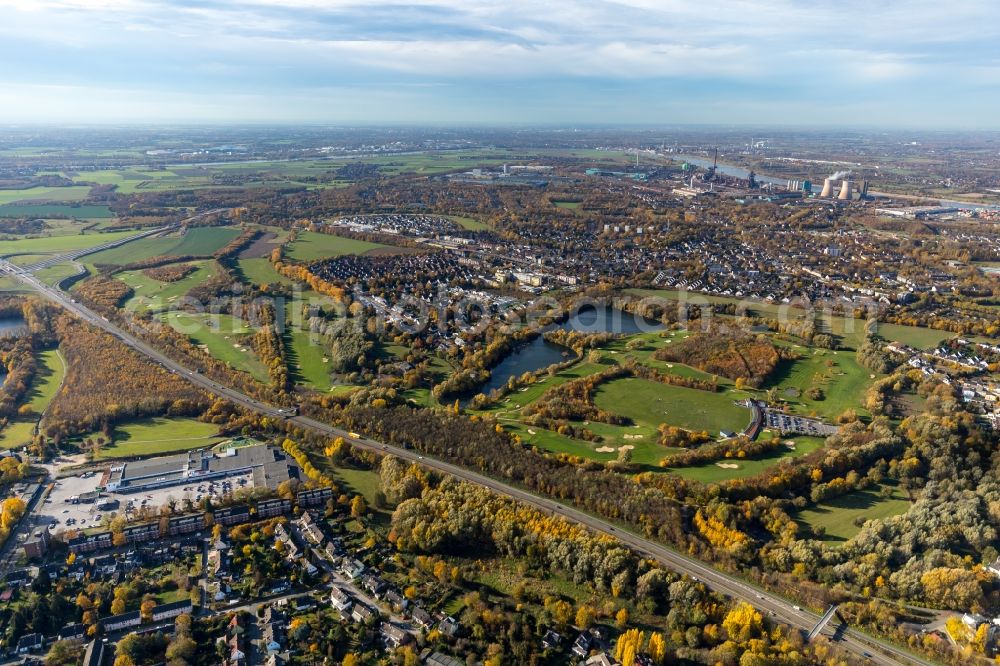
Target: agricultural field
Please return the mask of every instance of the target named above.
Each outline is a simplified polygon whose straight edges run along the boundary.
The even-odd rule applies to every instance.
[[[94,247],[109,242],[133,235],[135,231],[118,231],[114,232],[95,232],[82,234],[32,238],[25,238],[13,240],[0,240],[0,255],[21,254],[49,255]],[[128,244],[112,250],[122,250],[128,248]]]
[[[90,265],[125,265],[159,256],[209,256],[240,234],[237,229],[228,227],[197,227],[189,229],[183,237],[176,233],[160,236],[143,238],[119,247],[107,249],[86,257],[86,262]]]
[[[905,513],[910,508],[910,502],[903,491],[897,487],[885,484],[874,488],[855,492],[814,505],[799,512],[795,517],[802,526],[812,530],[821,529],[823,533],[820,540],[833,545],[844,543],[854,537],[860,530],[860,526],[854,524],[856,520],[871,520],[882,519]],[[892,489],[889,497],[881,497],[880,490],[887,487]]]
[[[52,187],[44,186],[40,186],[25,189],[15,190],[0,189],[0,205],[30,202],[66,201],[82,201],[89,195],[90,187],[86,186]]]
[[[136,312],[144,312],[148,310],[163,310],[185,295],[195,286],[219,274],[221,269],[214,260],[189,262],[197,268],[185,277],[174,282],[162,282],[146,275],[141,271],[129,271],[116,274],[116,278],[133,288],[135,295],[124,304],[124,308]]]
[[[70,218],[91,220],[96,219],[110,219],[114,217],[114,213],[107,206],[95,205],[66,205],[44,204],[9,204],[0,206],[0,217],[36,217],[47,218],[57,216]]]
[[[157,417],[135,421],[117,426],[113,433],[112,442],[101,447],[96,457],[100,459],[106,459],[137,456],[156,455],[198,448],[210,448],[224,438],[218,436],[218,426],[186,418],[161,418]]]
[[[296,261],[309,262],[331,257],[353,254],[364,254],[370,251],[393,247],[386,245],[321,233],[305,231],[299,233],[295,241],[286,246],[286,257]]]
[[[248,337],[254,332],[246,322],[228,315],[205,313],[170,312],[159,315],[160,320],[170,325],[176,330],[188,336],[192,341],[201,346],[211,355],[238,370],[244,371],[260,381],[268,382],[268,371],[249,346]]]

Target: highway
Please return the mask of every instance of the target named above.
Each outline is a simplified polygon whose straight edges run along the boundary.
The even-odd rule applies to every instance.
[[[276,418],[282,418],[295,425],[332,438],[341,437],[354,446],[395,456],[476,484],[534,507],[548,514],[556,515],[617,539],[645,556],[655,559],[671,569],[695,578],[713,590],[732,598],[745,601],[779,621],[808,633],[820,619],[821,615],[795,606],[787,600],[758,588],[740,578],[720,571],[698,560],[595,516],[475,472],[405,449],[362,437],[353,437],[346,431],[305,416],[287,416],[280,407],[262,402],[225,386],[174,361],[161,352],[82,305],[60,290],[49,286],[24,269],[0,259],[0,271],[6,272],[85,321],[108,332],[133,349],[212,394],[226,398],[247,409]],[[903,664],[933,665],[933,663],[895,646],[853,630],[846,630],[838,645],[873,664],[892,666]]]

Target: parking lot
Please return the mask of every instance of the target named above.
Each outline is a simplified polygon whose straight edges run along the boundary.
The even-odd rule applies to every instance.
[[[144,506],[154,510],[173,501],[180,503],[187,499],[196,504],[207,496],[216,501],[228,493],[253,486],[250,474],[210,480],[191,481],[186,484],[131,493],[101,492],[98,502],[76,503],[72,499],[94,491],[103,477],[99,472],[90,476],[67,476],[57,480],[48,498],[37,507],[36,514],[39,524],[49,523],[53,531],[64,529],[84,529],[105,523],[120,512],[124,512],[127,517]],[[118,501],[115,507],[99,508],[99,504],[108,499]]]

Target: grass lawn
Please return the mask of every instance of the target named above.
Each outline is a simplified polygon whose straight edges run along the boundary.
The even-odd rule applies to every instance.
[[[470,217],[455,215],[447,215],[446,217],[456,222],[465,230],[476,231],[488,230],[490,227],[485,223]]]
[[[556,207],[571,210],[575,210],[579,209],[583,202],[565,201],[561,201],[555,200],[552,202]]]
[[[6,449],[17,448],[23,445],[30,443],[34,429],[35,421],[22,421],[10,422],[0,433],[0,449]]]
[[[170,306],[173,302],[182,297],[195,286],[219,274],[221,268],[213,261],[188,262],[197,268],[179,281],[171,282],[164,282],[148,277],[141,271],[129,271],[120,273],[114,276],[134,289],[135,295],[125,303],[125,308],[138,312],[142,312],[150,309],[161,310]]]
[[[61,386],[66,370],[65,363],[56,349],[41,352],[38,357],[39,369],[28,396],[28,403],[36,414],[41,414],[55,396]]]
[[[135,231],[117,231],[119,232],[94,233],[18,239],[0,241],[0,254],[29,254],[48,255],[75,250],[93,247],[125,237],[135,235]],[[120,249],[130,246],[126,244]]]
[[[915,327],[884,323],[878,323],[878,334],[887,340],[899,342],[918,349],[930,349],[936,347],[943,341],[953,337],[953,333],[927,328]]]
[[[638,296],[663,298],[669,300],[683,300],[696,303],[700,302],[717,303],[739,303],[745,305],[747,314],[777,318],[796,319],[806,312],[800,308],[745,299],[670,289],[634,289],[625,289],[626,293]],[[942,340],[952,337],[949,333],[927,328],[880,323],[878,327],[879,334],[887,340],[899,342],[923,349],[931,347]],[[820,327],[840,338],[840,343],[847,347],[855,348],[862,343],[865,329],[865,321],[841,316],[824,316],[820,317]]]
[[[887,498],[881,497],[879,491],[883,486],[852,493],[814,505],[799,512],[795,517],[799,523],[810,528],[824,528],[826,533],[820,539],[828,544],[840,544],[854,537],[861,529],[853,523],[857,519],[872,520],[885,518],[905,513],[911,504],[899,487],[892,486],[892,495]]]
[[[197,227],[189,230],[175,247],[169,253],[180,256],[190,255],[197,256],[209,256],[226,245],[240,234],[239,229],[230,227]]]
[[[217,436],[219,426],[185,418],[161,418],[157,417],[133,422],[117,426],[114,431],[112,444],[103,446],[97,456],[101,459],[158,454],[213,446],[224,438]]]
[[[77,274],[77,267],[70,263],[62,263],[40,270],[35,273],[36,277],[48,285],[55,285],[64,279]]]
[[[794,442],[794,447],[783,446],[767,455],[753,459],[726,459],[698,466],[679,468],[670,468],[671,472],[686,478],[707,484],[725,481],[730,479],[756,476],[783,459],[801,457],[822,447],[824,439],[803,436],[789,438],[783,441]],[[769,437],[767,433],[762,437]]]
[[[22,202],[41,201],[81,201],[89,195],[90,187],[86,186],[52,187],[42,186],[16,190],[0,190],[0,205]]]
[[[239,272],[247,283],[258,285],[269,284],[278,284],[289,285],[293,284],[293,280],[282,275],[275,271],[268,258],[250,258],[238,260],[237,267]]]
[[[228,315],[204,313],[169,312],[161,315],[160,319],[193,340],[196,344],[204,346],[211,355],[236,369],[247,372],[260,381],[267,382],[269,378],[267,370],[249,346],[248,337],[252,334],[252,330],[244,321]]]
[[[293,260],[306,262],[331,257],[353,254],[363,254],[372,250],[391,247],[391,246],[321,233],[305,231],[299,233],[295,241],[286,246],[286,256]]]
[[[34,413],[35,417],[15,420],[8,424],[0,433],[0,449],[7,449],[19,447],[30,442],[34,431],[35,419],[43,413],[61,386],[66,370],[64,362],[55,349],[41,352],[38,356],[39,367],[38,372],[27,395],[27,403]]]
[[[791,405],[793,412],[804,416],[814,415],[831,421],[848,409],[854,409],[860,414],[868,414],[860,405],[867,389],[873,380],[870,371],[857,364],[854,352],[816,349],[796,345],[795,349],[804,357],[794,361],[780,361],[778,366],[763,386],[764,390],[776,387],[778,397]],[[820,388],[826,396],[821,400],[812,400],[805,395],[810,388]]]
[[[286,329],[285,338],[289,369],[294,382],[309,386],[318,390],[328,391],[332,387],[327,350],[324,344],[318,338],[314,340],[310,333],[290,325]]]
[[[380,476],[377,470],[361,470],[350,468],[328,466],[334,477],[342,483],[341,491],[350,495],[361,494],[365,499],[370,508],[374,508],[376,495],[380,488]]]
[[[638,378],[623,378],[600,385],[595,393],[595,404],[600,408],[632,419],[635,425],[655,430],[661,422],[696,431],[706,430],[712,435],[718,435],[720,430],[740,431],[749,424],[751,415],[749,410],[733,403],[740,396],[728,391],[714,393],[670,385]]]

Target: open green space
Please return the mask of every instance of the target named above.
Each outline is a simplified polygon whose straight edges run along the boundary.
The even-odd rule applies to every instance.
[[[376,499],[380,489],[380,477],[377,470],[363,470],[345,467],[328,466],[334,477],[342,483],[341,491],[350,495],[359,494],[364,497],[369,507],[376,507]]]
[[[873,380],[869,371],[858,364],[854,352],[817,349],[793,345],[803,358],[792,361],[781,360],[775,370],[762,387],[765,391],[773,388],[777,398],[789,404],[794,413],[805,416],[816,416],[831,421],[849,409],[854,409],[858,414],[866,415],[867,411],[863,409],[862,402],[868,387]],[[810,389],[820,389],[824,395],[822,399],[812,399],[807,395]]]
[[[10,423],[0,431],[0,449],[9,449],[16,448],[30,443],[34,432],[35,421],[18,420]]]
[[[45,218],[57,216],[62,216],[81,219],[109,219],[114,217],[114,213],[107,206],[95,205],[21,204],[0,205],[0,217],[18,217]]]
[[[163,282],[147,276],[141,271],[130,271],[119,273],[115,277],[133,288],[134,296],[123,305],[126,309],[141,312],[151,309],[160,310],[168,307],[200,283],[219,274],[220,268],[215,261],[188,262],[197,268],[179,281],[171,282]]]
[[[491,227],[485,223],[470,217],[455,215],[447,215],[446,217],[458,223],[463,229],[471,231],[478,231],[487,230]]]
[[[353,254],[363,254],[372,250],[387,248],[391,246],[327,234],[307,231],[299,233],[296,239],[286,247],[286,256],[293,260],[307,262],[325,258]]]
[[[582,204],[581,202],[573,201],[567,201],[553,200],[552,202],[556,207],[571,210],[576,210],[580,208]]]
[[[57,349],[42,351],[38,356],[39,368],[28,395],[28,403],[36,414],[40,414],[47,409],[48,405],[55,396],[63,382],[66,370],[65,364]]]
[[[253,258],[239,259],[237,262],[237,269],[247,283],[256,285],[271,284],[275,284],[292,285],[293,281],[277,272],[271,264],[268,258]]]
[[[77,274],[78,270],[76,265],[72,263],[61,263],[36,271],[35,276],[48,285],[55,285],[67,278]]]
[[[329,391],[332,386],[329,361],[327,354],[326,346],[318,336],[314,338],[309,332],[293,326],[288,326],[285,333],[286,349],[288,360],[288,368],[294,382],[306,385],[317,390]]]
[[[247,372],[256,379],[265,382],[269,379],[267,369],[257,357],[249,345],[249,337],[253,332],[249,325],[242,320],[229,315],[204,313],[169,312],[160,315],[160,319],[188,337],[197,344],[202,346],[210,355],[226,363],[235,369]]]
[[[636,296],[662,298],[675,301],[680,300],[690,303],[716,303],[721,304],[738,303],[744,306],[748,315],[789,320],[794,320],[802,317],[807,312],[801,308],[785,304],[769,303],[745,299],[672,289],[646,289],[632,288],[624,291]],[[887,340],[900,342],[919,348],[929,348],[944,339],[951,337],[950,333],[927,328],[880,323],[878,329],[881,336]],[[841,344],[855,350],[863,341],[866,321],[842,316],[820,314],[819,325],[821,332],[828,332],[839,338]]]
[[[102,251],[86,257],[87,263],[93,265],[125,265],[159,256],[209,256],[225,245],[240,233],[237,229],[229,227],[199,227],[190,229],[182,237],[178,232],[167,235],[143,238],[118,247]]]
[[[819,539],[830,544],[840,544],[853,538],[860,530],[860,526],[854,525],[856,521],[878,520],[905,513],[909,509],[910,503],[903,491],[896,486],[884,485],[851,493],[814,505],[799,512],[795,517],[799,523],[812,529],[822,528],[824,533]],[[882,497],[880,491],[886,487],[891,488],[891,494],[887,497]]]
[[[918,349],[931,349],[939,345],[943,341],[953,337],[952,333],[928,328],[905,326],[887,323],[879,323],[877,331],[879,335],[887,340],[902,343]]]
[[[97,456],[101,459],[152,455],[213,446],[223,439],[217,436],[219,426],[186,418],[164,418],[157,417],[130,422],[117,426],[113,434],[113,443],[102,446]]]
[[[26,238],[0,241],[0,255],[15,254],[52,254],[90,248],[136,234],[134,231],[117,231],[115,232],[97,232],[74,235],[67,235],[47,237]],[[128,244],[115,249],[121,250],[128,247]]]
[[[77,186],[59,187],[39,186],[25,189],[0,189],[0,205],[22,202],[73,201],[81,201],[88,196],[90,188],[86,186]]]
[[[670,469],[671,472],[692,480],[707,484],[721,482],[732,479],[756,476],[783,459],[796,458],[806,455],[822,447],[824,439],[813,437],[798,436],[787,438],[779,448],[765,455],[754,458],[726,458],[718,461],[697,466]],[[767,433],[761,437],[770,437]]]
[[[45,411],[61,386],[66,370],[64,362],[56,349],[41,351],[38,356],[38,371],[28,392],[26,404],[30,406],[33,412],[31,417],[17,419],[9,423],[0,433],[0,449],[15,448],[30,443],[37,418]]]
[[[598,407],[629,418],[638,426],[655,430],[659,424],[666,423],[694,431],[706,431],[715,437],[722,430],[739,432],[749,424],[751,419],[750,410],[736,405],[734,401],[741,396],[729,391],[712,393],[638,378],[624,378],[601,384],[595,392],[594,401]]]

